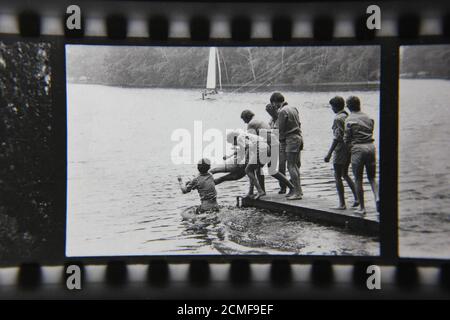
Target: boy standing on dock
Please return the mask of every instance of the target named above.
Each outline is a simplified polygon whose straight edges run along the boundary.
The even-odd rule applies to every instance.
[[[303,194],[301,186],[300,173],[300,154],[303,147],[303,141],[298,109],[287,104],[283,95],[278,92],[276,92],[271,95],[270,101],[273,106],[278,109],[278,124],[279,132],[280,152],[286,155],[288,169],[292,183],[294,187],[286,196],[288,200],[298,200],[302,199]]]
[[[269,149],[270,157],[269,165],[268,171],[271,176],[279,181],[280,186],[290,187],[288,188],[292,191],[294,187],[292,183],[287,179],[283,173],[279,172],[278,168],[279,156],[279,141],[277,136],[272,129],[269,124],[263,121],[256,119],[254,113],[249,110],[244,110],[241,115],[241,119],[247,124],[247,133],[256,135],[263,138],[267,143]],[[256,170],[258,180],[263,190],[265,191],[264,186],[264,176],[261,172],[263,167]],[[263,177],[261,180],[259,176]]]
[[[350,152],[344,142],[345,121],[349,114],[344,110],[345,102],[343,98],[339,96],[337,96],[328,101],[333,111],[336,115],[333,122],[332,129],[334,138],[331,146],[327,154],[324,159],[325,162],[329,162],[333,154],[333,164],[335,181],[339,199],[339,206],[331,209],[345,210],[346,206],[344,192],[344,187],[342,179],[346,181],[352,192],[355,200],[352,207],[357,207],[359,204],[354,183],[348,174],[348,170],[350,163]]]
[[[276,138],[279,139],[278,135],[279,131],[278,124],[278,108],[270,103],[266,105],[266,112],[270,115],[271,119],[269,123],[269,125],[272,130],[277,136]],[[278,168],[276,168],[281,174],[286,175],[286,156],[285,152],[278,148]],[[285,194],[287,189],[287,187],[284,183],[280,181],[279,183],[280,187],[278,194]]]
[[[271,129],[268,123],[265,122],[256,118],[254,113],[250,110],[247,109],[241,112],[241,118],[247,125],[247,132],[251,133],[252,134],[260,135],[260,131],[264,131],[269,132]],[[262,172],[262,168],[260,168],[256,171],[257,177],[262,189],[265,191],[265,180],[264,176]],[[270,147],[270,142],[268,142],[268,143]]]
[[[359,204],[359,208],[355,211],[360,214],[366,214],[364,198],[363,179],[364,168],[366,169],[366,173],[373,192],[376,203],[377,210],[379,213],[379,203],[378,186],[376,180],[376,151],[373,138],[374,122],[369,116],[361,111],[360,102],[359,98],[355,96],[351,96],[346,101],[347,108],[351,111],[345,122],[344,141],[351,151],[351,158],[352,170],[354,175]]]

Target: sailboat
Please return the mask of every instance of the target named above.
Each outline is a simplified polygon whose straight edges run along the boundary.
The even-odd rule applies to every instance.
[[[222,89],[221,73],[221,69],[219,57],[219,52],[217,47],[211,47],[209,51],[208,69],[207,74],[206,89],[202,93],[202,99],[204,100],[207,96],[219,94]],[[217,87],[217,77],[219,81],[219,90]],[[217,62],[217,71],[216,68],[216,60]]]

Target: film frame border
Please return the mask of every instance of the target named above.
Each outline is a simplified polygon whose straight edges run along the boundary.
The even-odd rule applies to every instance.
[[[377,37],[367,41],[353,38],[349,39],[344,38],[327,40],[319,39],[295,39],[280,41],[276,41],[275,46],[281,46],[348,45],[380,45],[381,49],[380,110],[380,125],[395,133],[394,146],[387,147],[383,137],[385,132],[380,129],[380,188],[382,213],[386,206],[386,198],[382,190],[386,190],[382,170],[382,153],[396,148],[394,165],[390,173],[398,172],[398,81],[398,51],[401,45],[422,44],[448,44],[448,36],[421,36],[409,34],[405,37]],[[307,256],[271,255],[262,257],[250,255],[226,256],[195,255],[181,256],[131,256],[87,258],[79,257],[74,259],[63,256],[63,261],[54,261],[50,263],[81,261],[91,264],[101,264],[107,261],[128,261],[126,263],[155,261],[182,262],[188,260],[206,260],[210,262],[226,262],[245,259],[255,263],[267,261],[282,260],[292,263],[306,263],[325,260],[338,264],[371,259],[370,260],[380,264],[417,263],[421,265],[432,265],[444,263],[448,261],[444,259],[432,259],[400,258],[398,254],[398,202],[389,201],[391,207],[395,208],[396,214],[388,218],[395,222],[391,227],[396,232],[388,233],[384,222],[381,221],[380,238],[380,256],[361,257],[357,256]],[[159,41],[137,38],[116,39],[109,37],[82,37],[74,39],[58,36],[32,36],[18,37],[14,35],[1,35],[2,40],[6,39],[14,41],[35,41],[40,42],[55,41],[58,53],[52,62],[54,78],[53,90],[63,88],[64,98],[53,91],[53,101],[65,102],[65,68],[64,64],[65,54],[61,54],[61,49],[67,44],[101,44],[120,45],[167,46],[175,45],[194,46],[216,45],[220,46],[236,44],[233,40],[205,40],[201,41],[189,39],[165,40]],[[251,39],[243,43],[238,40],[237,45],[254,46],[274,46],[275,39]],[[386,113],[383,101],[395,102],[396,110],[392,114]],[[388,83],[394,85],[397,90],[390,89],[396,98],[386,97],[385,89],[381,89]],[[386,54],[390,55],[390,66],[388,71],[397,70],[393,73],[385,71]],[[66,122],[66,115],[59,111],[55,118],[62,119]],[[394,189],[398,188],[398,177],[395,173],[395,178]],[[61,139],[58,143],[59,149],[63,145]],[[384,238],[389,239],[390,244],[386,245]],[[389,122],[394,128],[386,126]],[[61,124],[61,119],[55,122]],[[63,87],[61,87],[61,78],[63,82]],[[66,185],[65,176],[63,185]],[[396,199],[398,194],[394,193]]]
[[[117,256],[81,257],[66,257],[66,259],[87,262],[91,264],[103,263],[109,261],[123,261],[140,262],[152,260],[163,260],[176,263],[188,260],[196,261],[201,260],[206,260],[210,262],[227,262],[236,260],[247,259],[253,262],[266,262],[274,260],[287,260],[307,263],[318,260],[337,260],[340,262],[351,262],[355,260],[368,260],[378,262],[382,257],[384,249],[388,252],[389,245],[383,245],[383,240],[380,233],[379,239],[380,247],[380,255],[368,256],[336,255],[286,255],[282,254],[262,256],[258,255],[167,255]],[[81,39],[71,39],[65,42],[66,45],[105,45],[128,46],[156,46],[173,47],[177,46],[196,47],[214,46],[221,47],[237,47],[244,45],[228,41],[224,43],[220,40],[201,41],[179,40],[168,41],[163,43],[159,41],[155,42],[142,41],[142,39],[123,39],[117,40],[108,38],[88,37]],[[244,46],[259,47],[277,47],[281,46],[292,47],[325,46],[346,46],[369,45],[377,46],[381,47],[381,41],[361,44],[358,40],[352,39],[340,39],[328,41],[319,40],[275,42],[271,40],[251,40],[246,42]],[[383,137],[380,130],[380,143],[379,147],[381,155]],[[382,178],[381,167],[379,171],[380,191],[383,178]],[[382,111],[380,106],[379,113],[380,124],[382,121]],[[383,222],[380,220],[380,232],[383,228]],[[380,102],[382,98],[381,87],[380,89]],[[380,68],[381,75],[383,73],[382,66]],[[381,50],[380,51],[380,60],[381,58]],[[66,180],[63,181],[65,186]]]

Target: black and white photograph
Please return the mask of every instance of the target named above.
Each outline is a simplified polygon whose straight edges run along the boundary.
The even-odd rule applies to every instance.
[[[55,152],[53,140],[54,124],[52,100],[52,69],[51,64],[52,44],[48,42],[17,41],[12,39],[0,40],[0,264],[54,257],[63,246],[58,245],[65,239],[62,232],[64,228],[63,222],[59,225],[55,210],[54,206],[55,202]]]
[[[448,124],[450,117],[450,109],[448,103],[450,99],[450,45],[418,45],[414,46],[402,46],[400,50],[399,115],[399,242],[400,257],[450,259],[450,200],[449,187],[450,175],[449,152],[450,128]]]
[[[67,190],[66,257],[178,255],[312,255],[379,256],[379,207],[378,184],[379,174],[380,47],[376,46],[198,47],[83,45],[66,45],[67,134]]]

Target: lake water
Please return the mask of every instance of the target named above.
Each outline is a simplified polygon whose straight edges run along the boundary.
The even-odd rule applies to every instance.
[[[400,84],[400,104],[399,193],[399,217],[400,255],[409,257],[450,258],[450,195],[449,191],[450,173],[449,149],[450,133],[450,109],[449,105],[450,97],[450,81],[440,80],[411,80],[401,79]]]
[[[180,214],[183,210],[199,203],[198,193],[180,194],[176,176],[193,177],[196,173],[196,165],[174,165],[171,160],[171,151],[175,144],[170,138],[174,130],[184,128],[192,132],[196,121],[202,121],[203,132],[210,128],[222,130],[245,127],[239,116],[243,109],[252,109],[260,119],[270,119],[264,110],[271,93],[223,93],[213,100],[201,100],[200,90],[154,89],[136,89],[91,85],[69,84],[67,93],[68,107],[68,175],[67,256],[210,254],[271,254],[379,255],[378,240],[346,233],[339,229],[306,222],[289,215],[281,215],[250,208],[235,208],[236,197],[246,194],[248,179],[220,184],[217,188],[219,201],[223,208],[218,216],[197,224],[183,221]],[[308,93],[286,92],[285,97],[290,104],[299,107],[305,144],[301,167],[305,197],[319,197],[337,203],[332,164],[322,162],[332,140],[331,126],[334,115],[326,104],[335,95],[349,96],[349,92]],[[364,110],[376,120],[376,140],[378,145],[379,92],[351,92],[361,98]],[[278,191],[278,184],[272,177],[266,177],[266,188],[269,193]],[[373,197],[366,183],[368,209],[374,210]],[[348,202],[351,203],[351,191],[346,187]]]

